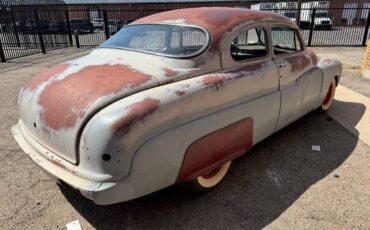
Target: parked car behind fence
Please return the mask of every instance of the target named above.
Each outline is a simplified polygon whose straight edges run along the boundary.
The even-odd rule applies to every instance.
[[[81,34],[82,33],[94,33],[95,28],[94,27],[93,23],[86,19],[71,19],[70,21],[71,31],[73,32],[77,32]]]
[[[94,28],[97,29],[103,29],[104,27],[104,20],[100,18],[96,19],[92,19],[91,22],[92,23]]]

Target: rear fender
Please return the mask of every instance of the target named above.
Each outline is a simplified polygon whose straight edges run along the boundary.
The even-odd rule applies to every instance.
[[[82,133],[79,146],[80,162],[79,167],[86,168],[101,175],[98,179],[105,181],[116,181],[124,179],[133,171],[133,163],[137,157],[145,155],[147,160],[137,164],[139,174],[143,175],[146,170],[149,176],[161,171],[162,184],[168,185],[175,182],[180,169],[186,149],[195,141],[208,134],[245,118],[252,117],[259,132],[253,132],[253,143],[261,140],[272,133],[277,120],[280,101],[277,78],[273,78],[274,69],[267,64],[250,67],[250,73],[247,68],[241,72],[233,71],[205,75],[157,87],[129,96],[114,103],[97,113],[86,125]],[[266,107],[272,111],[268,114],[264,113]],[[183,130],[180,135],[180,127],[188,127]],[[210,119],[213,115],[215,120]],[[271,79],[277,82],[272,83]]]

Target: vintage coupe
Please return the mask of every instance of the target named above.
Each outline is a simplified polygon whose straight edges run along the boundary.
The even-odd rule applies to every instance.
[[[204,192],[216,186],[226,174],[232,160],[243,154],[255,144],[306,114],[317,109],[325,111],[330,108],[341,73],[341,63],[334,60],[319,58],[304,45],[298,28],[292,21],[283,16],[266,12],[232,8],[195,8],[170,11],[145,17],[125,27],[99,47],[86,56],[58,65],[34,77],[21,91],[18,101],[20,112],[20,120],[13,128],[13,135],[25,152],[50,175],[81,191],[82,194],[98,204],[111,204],[136,198],[175,184],[184,184],[193,191]]]

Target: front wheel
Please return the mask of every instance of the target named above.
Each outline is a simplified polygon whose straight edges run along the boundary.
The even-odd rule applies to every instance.
[[[334,97],[336,89],[336,81],[337,80],[333,79],[330,85],[326,95],[324,99],[324,100],[319,108],[318,107],[319,112],[323,112],[323,113],[327,112],[330,108],[332,104]]]
[[[191,194],[192,195],[201,195],[210,191],[213,189],[220,183],[227,173],[230,167],[231,163],[231,161],[229,161],[207,173],[192,180],[183,184],[183,186],[187,192]]]

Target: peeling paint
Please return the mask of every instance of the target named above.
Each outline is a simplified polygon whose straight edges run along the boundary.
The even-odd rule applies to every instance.
[[[243,76],[248,73],[254,73],[261,69],[263,67],[263,63],[259,63],[251,65],[229,70],[228,71],[205,75],[202,79],[202,83],[205,85],[210,85],[223,83],[226,80],[234,79],[239,78]]]
[[[294,56],[285,58],[284,60],[285,60],[289,63],[291,67],[291,71],[294,73],[298,73],[303,71],[307,69],[311,64],[312,66],[312,62],[311,58],[307,57],[303,55],[298,56],[300,57]]]
[[[65,167],[63,164],[56,160],[50,160],[50,162],[59,167],[64,169]]]
[[[113,133],[121,136],[129,132],[130,127],[135,121],[139,121],[143,119],[148,115],[154,112],[158,107],[160,102],[158,100],[150,98],[145,98],[145,99],[139,102],[134,103],[124,109],[122,118],[115,122],[111,128],[112,132]]]
[[[317,65],[318,61],[319,61],[319,57],[314,53],[312,49],[308,48],[306,48],[307,52],[310,56],[312,60],[313,64]]]
[[[63,63],[48,69],[40,73],[34,77],[26,84],[25,89],[32,90],[33,90],[49,79],[61,73],[71,65],[67,63]]]
[[[209,74],[211,75],[206,75],[206,76],[202,78],[202,83],[205,85],[210,85],[222,83],[224,80],[225,79],[221,76],[217,74]]]
[[[176,89],[175,94],[179,96],[183,96],[185,93],[185,92],[181,90],[177,90]]]
[[[163,69],[165,73],[165,76],[170,78],[173,77],[177,76],[179,73],[179,72],[167,67]]]
[[[152,77],[137,70],[132,69],[124,65],[103,65],[99,66],[89,66],[61,80],[53,82],[43,90],[39,98],[39,104],[43,109],[41,113],[41,118],[48,127],[55,130],[72,127],[76,124],[77,119],[83,117],[87,109],[97,100],[105,95],[117,92],[125,88],[129,89],[140,85],[152,79]]]

